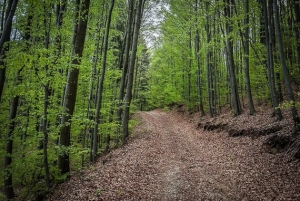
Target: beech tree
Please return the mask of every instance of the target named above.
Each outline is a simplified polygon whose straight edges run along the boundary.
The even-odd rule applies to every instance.
[[[297,111],[295,107],[295,103],[294,94],[292,88],[292,84],[291,86],[289,71],[287,67],[286,62],[284,50],[283,45],[281,31],[279,20],[279,13],[278,9],[277,2],[276,0],[273,0],[274,20],[275,25],[276,29],[276,33],[278,40],[278,45],[280,58],[283,75],[285,81],[285,85],[287,90],[289,100],[291,103],[290,109],[291,109],[292,116],[294,123],[294,131],[295,133],[299,131],[300,125],[300,119],[298,115]]]
[[[112,146],[116,147],[127,140],[134,122],[129,115],[137,110],[146,110],[159,107],[167,109],[176,105],[186,105],[190,112],[200,111],[200,117],[207,113],[212,117],[221,114],[224,109],[230,109],[233,116],[247,110],[251,115],[263,105],[272,107],[277,121],[282,118],[281,111],[289,107],[297,130],[299,123],[297,111],[299,93],[298,88],[299,58],[299,1],[277,2],[273,0],[263,1],[250,0],[246,1],[234,0],[212,1],[189,0],[183,1],[172,0],[164,1],[129,0],[116,1],[112,0],[94,1],[83,0],[67,1],[4,0],[0,2],[0,119],[0,154],[4,159],[0,174],[4,182],[0,183],[0,199],[11,199],[15,196],[23,200],[35,200],[42,199],[53,185],[66,179],[70,173],[96,161],[98,155],[108,152]],[[158,20],[155,25],[149,25]],[[159,9],[155,11],[157,4]]]
[[[245,17],[244,21],[245,27],[245,33],[244,52],[245,53],[244,60],[244,66],[246,87],[247,95],[247,99],[249,111],[249,114],[252,115],[255,113],[254,103],[253,102],[252,91],[250,82],[249,67],[249,49],[250,37],[249,18],[249,0],[246,0],[245,3]]]
[[[12,139],[15,128],[15,121],[17,114],[17,110],[19,102],[19,95],[15,95],[11,100],[10,104],[9,121],[8,130],[5,138],[6,144],[4,162],[4,185],[5,195],[7,200],[13,199],[15,195],[14,193],[12,177],[12,168],[11,168],[13,148],[13,139]],[[18,1],[9,1],[8,3],[7,10],[5,16],[5,25],[2,34],[1,32],[0,47],[0,66],[1,64],[5,65],[3,61],[5,55],[5,51],[8,51],[8,47],[4,47],[4,43],[10,41],[10,37],[12,26],[12,19],[17,6]],[[3,90],[5,78],[5,67],[0,69],[0,100],[1,102],[1,97]],[[14,84],[17,85],[20,81],[20,72],[22,71],[22,67],[18,72],[16,80]],[[30,38],[30,34],[27,34],[24,39],[27,40]],[[30,26],[30,22],[28,25]]]
[[[124,106],[124,113],[122,125],[123,129],[123,143],[125,143],[128,137],[129,133],[128,129],[129,117],[129,111],[132,97],[133,79],[135,67],[136,55],[137,50],[139,33],[140,29],[141,21],[143,15],[143,11],[145,2],[145,0],[138,0],[137,3],[137,8],[135,18],[134,30],[133,34],[132,49],[130,59],[129,61],[128,76]]]
[[[122,125],[122,113],[123,109],[122,105],[124,102],[125,84],[128,71],[129,58],[130,54],[130,50],[132,38],[132,26],[133,22],[134,6],[134,0],[130,0],[129,2],[128,0],[128,8],[127,25],[125,35],[126,36],[124,42],[124,57],[122,54],[120,58],[120,65],[122,65],[122,76],[121,76],[119,93],[118,102],[117,115],[116,120],[119,125],[118,128]],[[116,143],[118,143],[118,136],[116,139]],[[118,132],[120,132],[120,129],[118,129]]]
[[[275,12],[273,12],[273,1],[227,1],[220,2],[194,1],[180,2],[170,0],[170,9],[164,10],[165,16],[161,24],[161,31],[162,35],[159,39],[159,46],[154,50],[151,60],[149,73],[150,77],[150,104],[160,107],[175,102],[179,104],[184,102],[193,108],[189,94],[198,93],[198,98],[200,93],[191,87],[190,80],[196,79],[195,83],[202,79],[200,86],[205,89],[201,97],[205,97],[203,104],[204,110],[209,112],[211,116],[217,115],[222,108],[228,104],[232,105],[233,115],[239,115],[246,99],[250,115],[255,112],[255,104],[268,103],[270,99],[276,120],[282,120],[280,100],[285,105],[281,83],[285,77],[284,72],[280,73],[279,65],[280,51],[276,51],[276,47],[282,47],[283,55],[288,56],[287,69],[292,71],[291,75],[295,75],[294,72],[298,57],[292,57],[295,55],[297,34],[292,30],[296,30],[297,17],[292,21],[297,12],[286,14],[279,22],[285,34],[280,45],[279,38],[275,39]],[[192,67],[190,67],[189,57],[183,58],[192,44],[195,56],[192,62]],[[296,3],[291,4],[280,4],[280,12],[284,13],[286,8],[291,12],[290,6]],[[287,21],[295,24],[295,29],[289,29],[283,24]],[[194,7],[194,14],[192,18],[187,17],[187,9],[191,14],[190,6]],[[189,69],[196,74],[188,76]],[[191,35],[195,37],[194,41],[190,43]],[[201,105],[199,98],[197,107]],[[189,27],[195,27],[189,32]],[[165,97],[171,97],[172,101]],[[292,44],[293,48],[289,45],[284,44]]]
[[[5,47],[5,43],[9,42],[10,40],[11,33],[12,27],[13,18],[17,7],[18,1],[19,0],[9,0],[7,3],[7,7],[4,3],[3,8],[1,27],[0,49],[0,66],[5,66],[1,68],[0,69],[0,101],[2,96],[4,85],[6,68],[4,63],[5,53],[9,48],[8,44],[7,43]],[[5,16],[4,14],[5,7],[6,7],[6,9]],[[3,14],[4,16],[4,18],[3,19]]]
[[[59,143],[62,150],[62,152],[59,156],[58,161],[58,166],[62,174],[69,173],[70,169],[68,148],[70,145],[70,127],[71,127],[70,123],[72,116],[74,112],[75,105],[77,92],[79,69],[76,65],[80,65],[83,52],[84,45],[87,27],[90,1],[88,0],[84,0],[81,5],[79,0],[77,0],[75,5],[79,7],[78,12],[79,12],[78,17],[79,15],[79,19],[78,26],[76,23],[74,26],[74,31],[73,36],[74,40],[73,44],[74,48],[74,54],[71,62],[71,66],[68,72],[68,81],[65,92],[64,101],[63,112],[61,124],[63,125],[61,130]]]
[[[102,62],[102,69],[101,74],[98,91],[97,104],[96,109],[95,120],[95,124],[93,136],[93,142],[92,159],[93,164],[95,161],[98,150],[98,127],[100,115],[101,106],[102,104],[103,87],[104,79],[105,79],[107,52],[108,50],[109,34],[111,19],[112,12],[114,7],[114,0],[111,0],[110,7],[108,15],[106,29],[104,41],[103,55]]]

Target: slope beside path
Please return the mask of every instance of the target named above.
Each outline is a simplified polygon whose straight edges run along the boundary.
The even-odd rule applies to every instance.
[[[240,137],[232,138],[222,132],[216,133],[197,130],[195,125],[187,121],[184,116],[174,112],[165,112],[158,110],[148,112],[139,112],[135,118],[142,122],[135,128],[133,135],[128,144],[113,151],[100,159],[96,165],[71,177],[71,180],[59,186],[48,200],[59,200],[63,201],[84,200],[194,200],[300,200],[300,168],[298,162],[283,163],[284,153],[273,155],[261,152],[261,142],[263,137],[252,139],[248,137]]]

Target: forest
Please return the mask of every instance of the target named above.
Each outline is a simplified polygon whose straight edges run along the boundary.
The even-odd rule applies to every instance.
[[[232,116],[238,116],[244,113],[255,115],[259,106],[264,105],[271,109],[273,118],[278,122],[283,120],[283,111],[288,110],[293,123],[290,135],[299,137],[300,129],[299,107],[300,41],[300,0],[213,0],[103,0],[99,1],[83,0],[0,0],[0,155],[3,162],[0,173],[0,200],[41,200],[49,194],[54,187],[70,179],[71,173],[93,165],[99,157],[113,149],[125,145],[138,121],[132,118],[133,114],[139,111],[148,111],[158,108],[167,109],[176,105],[185,105],[190,112],[199,112],[199,118],[207,114],[211,118],[221,115],[225,108],[229,108]]]

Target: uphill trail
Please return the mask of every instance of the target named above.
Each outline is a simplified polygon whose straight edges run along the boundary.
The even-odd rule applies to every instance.
[[[246,137],[239,137],[233,138],[222,132],[216,133],[197,130],[195,124],[189,122],[186,117],[175,112],[166,112],[158,110],[147,112],[139,112],[134,117],[140,121],[127,145],[120,148],[113,150],[107,155],[99,159],[96,165],[81,172],[72,175],[71,180],[59,186],[47,200],[141,200],[163,200],[167,201],[180,200],[184,201],[205,200],[300,200],[300,164],[294,161],[289,163],[283,163],[284,154],[273,155],[261,152],[261,138],[253,139]]]

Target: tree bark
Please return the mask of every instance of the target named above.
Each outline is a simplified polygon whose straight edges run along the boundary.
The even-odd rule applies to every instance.
[[[125,89],[125,85],[126,77],[128,70],[128,65],[130,54],[130,47],[131,47],[130,43],[132,39],[132,33],[131,35],[132,30],[134,7],[134,0],[129,0],[129,7],[127,23],[126,36],[125,46],[124,61],[122,71],[122,75],[120,85],[119,95],[118,99],[117,115],[116,120],[118,124],[119,125],[117,130],[118,130],[119,133],[119,127],[121,126],[122,122],[122,113],[123,109],[122,107]],[[115,138],[115,143],[118,144],[118,135],[116,139]]]
[[[193,55],[189,55],[188,63],[187,67],[188,65],[188,73],[187,71],[188,79],[188,88],[187,93],[188,91],[187,96],[188,103],[190,106],[191,102],[191,77],[192,61],[192,56]],[[192,52],[192,33],[191,28],[190,26],[189,35],[189,40],[188,45],[190,53],[191,54]]]
[[[124,113],[122,125],[123,129],[123,144],[125,143],[129,135],[128,127],[129,119],[129,115],[130,105],[132,97],[132,93],[133,77],[134,73],[135,61],[137,49],[139,33],[142,15],[144,0],[138,0],[136,16],[134,30],[133,36],[132,53],[130,59],[129,71],[128,78],[126,93],[125,98],[124,109]]]
[[[6,135],[6,150],[5,148],[6,153],[4,163],[4,170],[5,174],[4,185],[5,194],[8,201],[14,197],[14,193],[12,179],[12,172],[11,166],[12,160],[13,142],[13,134],[15,127],[15,121],[14,121],[16,117],[17,111],[18,106],[19,96],[17,96],[12,99],[10,109],[10,113],[9,118],[10,122],[7,134]]]
[[[104,42],[103,56],[102,63],[102,69],[100,81],[98,90],[97,103],[96,110],[94,127],[93,136],[93,141],[92,162],[95,163],[98,150],[98,126],[100,122],[99,121],[101,114],[102,101],[103,89],[104,81],[105,77],[106,67],[107,63],[106,63],[108,47],[109,38],[109,34],[111,21],[111,17],[114,6],[114,0],[111,0],[110,7],[108,15],[107,22],[105,37]]]
[[[295,18],[296,16],[295,23],[295,33],[297,45],[296,44],[297,48],[298,70],[300,73],[300,0],[294,0],[294,4]]]
[[[247,99],[249,111],[249,114],[252,115],[255,113],[255,110],[252,97],[252,93],[251,88],[249,70],[249,0],[246,0],[245,3],[245,9],[246,15],[244,20],[245,28],[245,36],[244,51],[245,55],[244,58],[245,68],[244,66],[245,78],[247,95]]]
[[[271,38],[272,38],[271,18],[270,11],[268,12],[266,0],[263,0],[262,3],[263,12],[264,16],[265,39],[267,51],[267,56],[268,74],[268,78],[270,91],[273,109],[277,120],[281,120],[283,118],[282,115],[280,108],[278,106],[278,98],[277,93],[275,87],[275,82],[273,62],[273,57],[272,42]]]
[[[59,144],[62,149],[62,153],[58,158],[58,167],[61,173],[62,174],[69,173],[70,169],[69,164],[69,154],[67,149],[70,145],[70,138],[71,118],[74,112],[75,105],[77,92],[79,69],[73,67],[74,65],[78,66],[81,62],[82,53],[83,53],[85,39],[88,19],[90,0],[84,0],[82,3],[81,12],[81,16],[79,21],[78,26],[74,33],[75,43],[74,52],[74,57],[71,62],[71,67],[68,73],[68,83],[65,90],[64,102],[62,118],[62,126],[60,136]]]
[[[18,0],[9,0],[6,11],[5,16],[5,22],[4,26],[3,31],[0,38],[0,66],[4,66],[4,68],[0,68],[0,102],[1,100],[4,87],[5,79],[6,68],[4,62],[6,51],[8,51],[9,47],[7,46],[9,45],[5,46],[5,43],[10,41],[10,37],[11,33],[13,16],[14,16],[15,12],[18,2]]]
[[[233,53],[232,37],[230,37],[231,31],[232,33],[232,29],[230,21],[231,15],[230,8],[230,4],[231,4],[230,0],[224,0],[225,5],[224,9],[225,17],[227,18],[226,23],[226,34],[228,39],[227,40],[226,49],[227,49],[228,69],[230,81],[230,85],[232,100],[232,102],[234,110],[234,115],[236,116],[241,114],[241,109],[238,91],[237,82],[235,72],[235,67]]]
[[[5,174],[4,183],[4,189],[7,200],[14,198],[14,193],[12,179],[12,168],[11,168],[13,149],[13,136],[15,128],[15,118],[16,118],[19,101],[19,95],[16,95],[16,96],[12,98],[10,105],[9,123],[7,135],[6,133],[6,145],[5,152],[6,152],[4,160],[4,170]],[[20,74],[22,70],[22,68],[18,70],[17,77],[15,83],[16,86],[20,81]]]
[[[209,26],[211,22],[210,23],[209,10],[209,2],[207,2],[205,3],[206,9],[206,25],[205,27],[207,40],[207,44],[206,61],[206,65],[207,89],[207,94],[209,110],[210,117],[212,117],[214,116],[212,106],[212,84],[211,65],[211,59],[212,55],[211,50],[209,44],[211,41],[211,31],[210,26]]]
[[[2,6],[1,15],[1,19],[0,32],[1,33],[2,33],[4,28],[5,20],[5,13],[6,9],[4,8],[6,8],[7,0],[4,0]],[[1,39],[1,35],[0,33],[0,36]]]
[[[279,19],[279,13],[277,4],[277,0],[273,0],[273,7],[275,19],[275,23],[276,33],[278,41],[278,45],[280,56],[281,66],[284,77],[286,87],[289,99],[289,100],[291,103],[290,109],[294,123],[294,131],[295,133],[299,131],[300,127],[300,121],[295,105],[295,101],[293,92],[290,80],[289,70],[288,69],[286,63],[284,51],[282,39],[280,26]]]
[[[43,110],[42,127],[42,131],[44,136],[43,141],[43,157],[44,161],[45,177],[46,180],[47,192],[50,188],[50,171],[48,159],[48,132],[47,128],[48,120],[47,116],[48,116],[49,97],[51,93],[50,91],[49,82],[44,87],[44,106]]]
[[[199,105],[200,115],[201,117],[205,115],[203,105],[202,97],[201,80],[201,70],[200,65],[201,67],[200,60],[200,36],[198,26],[198,18],[196,15],[196,26],[195,43],[195,54],[197,66],[197,81],[198,97]],[[197,16],[198,8],[198,0],[195,0],[195,10]]]

